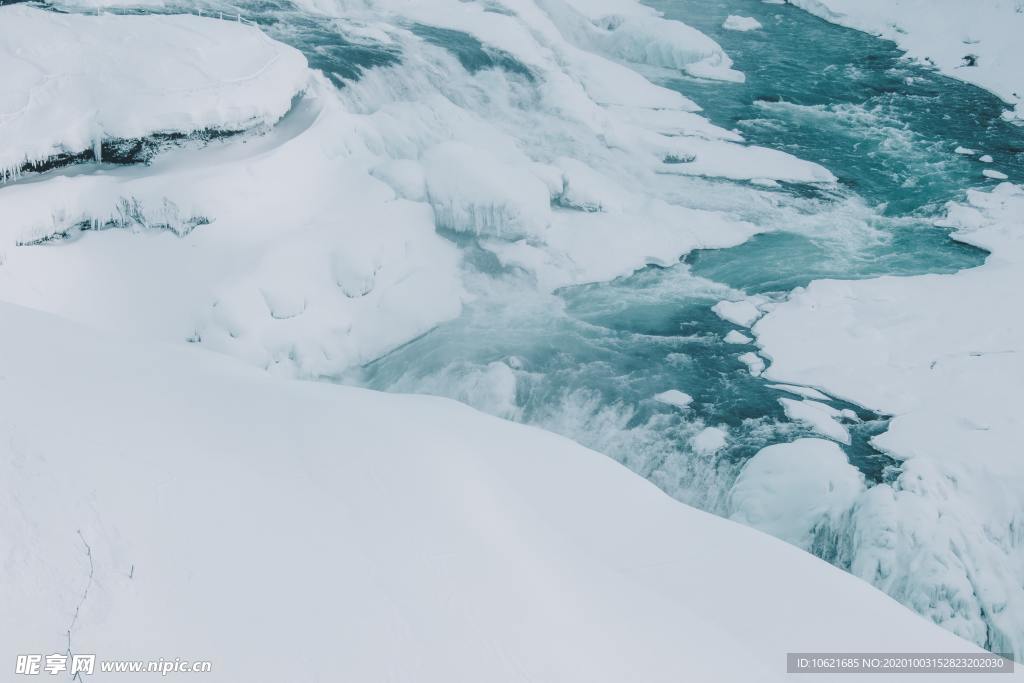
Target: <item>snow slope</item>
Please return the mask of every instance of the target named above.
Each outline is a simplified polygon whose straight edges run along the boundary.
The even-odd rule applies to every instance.
[[[327,384],[286,381],[199,349],[129,341],[22,308],[0,303],[0,557],[0,659],[10,664],[17,653],[94,652],[101,658],[213,660],[209,681],[351,680],[356,681],[720,681],[783,680],[786,651],[969,651],[973,648],[855,578],[777,539],[681,505],[613,461],[553,434],[488,417],[449,400],[377,393]]]
[[[966,204],[949,206],[947,224],[958,229],[954,238],[992,251],[984,266],[955,274],[855,281],[823,280],[797,291],[753,326],[759,344],[772,362],[765,375],[773,379],[823,388],[832,394],[894,416],[888,430],[873,440],[877,447],[901,461],[899,478],[864,491],[850,506],[844,534],[848,544],[837,551],[855,573],[948,628],[995,651],[1024,654],[1024,537],[1020,533],[1024,512],[1024,442],[1020,392],[1024,382],[1024,322],[1019,314],[1020,292],[1024,286],[1024,189],[1005,182],[990,192],[970,191]]]
[[[1024,4],[1019,0],[985,0],[981,2],[958,0],[786,0],[791,4],[813,13],[829,21],[872,33],[894,41],[912,57],[931,62],[945,74],[977,85],[991,91],[1013,106],[1016,118],[1024,119],[1024,39]]]
[[[274,123],[289,109],[292,99],[308,81],[307,61],[298,51],[269,39],[259,31],[241,23],[214,22],[187,15],[162,17],[61,15],[26,6],[10,6],[0,10],[0,61],[4,66],[0,96],[0,182],[17,174],[27,164],[44,162],[57,155],[73,155],[92,150],[105,140],[143,138],[156,133],[189,133],[202,130],[235,131]]]

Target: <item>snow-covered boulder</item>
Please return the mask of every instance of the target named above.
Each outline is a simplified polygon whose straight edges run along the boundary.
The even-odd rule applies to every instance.
[[[99,153],[103,142],[141,139],[156,134],[187,134],[199,131],[236,131],[275,123],[290,107],[294,96],[305,86],[309,74],[304,56],[297,50],[269,39],[259,30],[245,24],[186,15],[156,16],[62,14],[22,5],[0,7],[0,58],[3,86],[0,90],[0,181],[11,178],[27,166],[46,164],[57,157]]]
[[[808,550],[816,544],[833,543],[843,520],[864,489],[863,475],[849,463],[843,451],[833,442],[817,439],[801,439],[794,442],[767,446],[746,463],[730,493],[731,518],[764,531]]]

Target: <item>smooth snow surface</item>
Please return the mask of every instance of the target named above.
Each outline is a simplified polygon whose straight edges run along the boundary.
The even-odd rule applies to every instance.
[[[776,539],[679,504],[621,466],[562,437],[485,416],[451,401],[281,380],[200,351],[129,342],[2,303],[0,317],[0,546],[5,561],[0,569],[0,657],[11,664],[17,653],[73,651],[113,658],[183,657],[213,660],[209,681],[334,679],[360,681],[609,681],[750,680],[784,680],[784,653],[790,649],[883,651],[897,643],[908,651],[970,651],[972,646],[918,617],[862,582]],[[786,513],[795,524],[811,520],[811,512]]]
[[[852,505],[865,489],[862,474],[851,466],[842,450],[832,442],[816,439],[800,439],[791,443],[769,446],[762,450],[745,465],[731,491],[732,519],[748,524],[809,550],[816,544],[834,544],[838,529],[843,525]]]
[[[257,29],[235,22],[214,22],[187,15],[159,17],[59,15],[26,5],[0,8],[0,60],[3,64],[3,87],[0,91],[0,182],[17,174],[26,164],[41,163],[59,155],[72,155],[92,150],[104,140],[144,138],[156,133],[190,133],[203,130],[234,131],[275,123],[290,108],[292,100],[309,79],[305,59],[299,51],[269,39]]]
[[[1018,529],[1024,513],[1024,463],[1021,459],[1021,388],[1024,384],[1024,321],[1012,305],[1024,287],[1024,189],[1006,182],[990,192],[970,191],[967,203],[949,205],[947,223],[957,229],[955,237],[993,252],[984,266],[950,275],[848,281],[824,280],[798,291],[754,326],[758,341],[773,360],[766,374],[773,379],[811,384],[893,417],[888,430],[874,439],[876,446],[902,462],[898,478],[865,491],[850,508],[847,554],[852,571],[959,634],[1001,652],[1024,653],[1024,547]]]

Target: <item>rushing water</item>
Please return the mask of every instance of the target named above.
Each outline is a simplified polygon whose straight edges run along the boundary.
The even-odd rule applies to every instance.
[[[990,94],[903,60],[892,44],[826,23],[793,7],[717,0],[665,0],[651,3],[670,17],[684,20],[718,40],[747,76],[746,84],[732,85],[648,74],[696,100],[715,124],[740,130],[748,140],[821,163],[840,179],[841,192],[825,198],[798,186],[781,190],[788,196],[805,198],[799,210],[766,216],[754,207],[744,217],[771,230],[734,249],[695,252],[674,268],[651,267],[614,282],[567,288],[552,296],[525,297],[509,273],[504,287],[493,287],[461,317],[356,372],[348,379],[386,390],[438,393],[468,402],[484,410],[558,431],[615,457],[680,499],[719,512],[728,512],[727,490],[742,463],[766,445],[809,433],[786,418],[777,399],[788,394],[751,375],[737,357],[752,347],[724,343],[724,335],[734,327],[712,314],[711,305],[737,291],[778,295],[819,277],[862,278],[890,274],[946,273],[981,264],[984,253],[954,241],[931,223],[946,202],[961,197],[967,187],[986,185],[979,161],[952,153],[959,144],[997,155],[996,167],[1014,177],[1024,176],[1024,134],[999,118],[1003,105]],[[892,476],[897,465],[871,448],[868,439],[886,428],[885,418],[835,400],[834,407],[855,409],[861,421],[850,425],[853,441],[846,453],[872,482]],[[728,430],[728,447],[713,456],[694,452],[692,438],[707,425]],[[760,19],[766,30],[739,34],[720,29],[724,17],[737,11]],[[653,395],[674,387],[694,396],[694,403],[684,412],[652,400]],[[499,269],[484,256],[469,261],[491,276]]]
[[[340,379],[384,390],[434,393],[459,399],[488,412],[551,429],[611,455],[682,500],[721,513],[728,512],[728,488],[742,464],[764,446],[810,433],[806,427],[787,420],[778,399],[789,394],[750,374],[738,355],[754,349],[723,341],[734,326],[715,317],[710,307],[720,299],[756,293],[777,297],[818,277],[862,278],[888,274],[948,273],[981,264],[984,252],[953,241],[931,223],[947,201],[959,199],[967,188],[986,185],[979,161],[952,152],[959,145],[995,155],[994,168],[1024,180],[1024,129],[1001,120],[1002,104],[988,93],[902,59],[893,44],[829,24],[795,8],[746,0],[652,0],[654,6],[718,39],[748,78],[744,84],[709,82],[651,69],[647,76],[694,99],[715,124],[739,130],[750,142],[779,149],[828,167],[841,181],[837,193],[793,185],[777,188],[777,209],[768,211],[745,184],[679,178],[675,192],[687,206],[724,210],[762,226],[767,232],[733,249],[694,252],[673,268],[650,267],[614,282],[572,287],[550,294],[539,293],[516,272],[506,271],[472,240],[450,235],[466,253],[467,277],[477,297],[462,316]],[[283,0],[209,6],[258,22],[271,36],[297,46],[343,90],[369,69],[400,63],[404,56],[395,45],[352,38],[342,21],[302,13]],[[449,51],[468,72],[497,68],[531,80],[531,73],[512,58],[463,33],[415,23],[408,28],[429,43]],[[859,420],[849,424],[853,439],[846,452],[871,482],[890,478],[899,466],[870,447],[869,438],[886,428],[885,417],[833,400],[833,406],[855,410]],[[692,438],[708,425],[728,431],[728,446],[714,454],[695,451]],[[736,12],[759,19],[765,30],[738,34],[720,28],[726,16]],[[695,398],[686,411],[656,402],[653,395],[678,388]]]

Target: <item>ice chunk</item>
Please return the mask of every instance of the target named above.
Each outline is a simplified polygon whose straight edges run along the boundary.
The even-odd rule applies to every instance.
[[[618,183],[578,160],[567,158],[560,158],[557,163],[563,172],[564,187],[558,198],[559,203],[563,206],[585,211],[621,211],[628,201],[628,199]]]
[[[691,445],[693,449],[697,454],[705,456],[714,454],[724,448],[727,442],[727,432],[724,428],[716,427],[706,427],[697,434],[692,440]]]
[[[979,157],[978,156],[978,161],[988,164],[989,163],[993,163],[994,159],[991,155],[986,154]]]
[[[780,398],[779,401],[782,405],[787,416],[791,419],[805,424],[818,433],[844,444],[850,444],[851,438],[847,429],[837,421],[836,417],[840,415],[839,411],[823,403],[812,400],[797,400],[786,398]]]
[[[751,375],[756,376],[760,376],[764,371],[766,366],[764,361],[756,352],[748,352],[739,356],[738,359],[746,365]]]
[[[685,408],[693,402],[693,397],[681,391],[672,389],[655,395],[654,399],[659,402],[679,408]]]
[[[305,58],[298,50],[269,39],[261,31],[243,23],[206,19],[191,15],[90,15],[58,13],[24,5],[0,7],[0,60],[3,64],[4,88],[0,92],[0,167],[10,175],[29,164],[44,163],[55,157],[92,151],[104,140],[133,140],[159,133],[189,133],[208,129],[234,131],[277,122],[289,109],[296,94],[306,86],[309,76]]]
[[[1005,173],[991,169],[983,169],[982,172],[983,176],[991,179],[1003,181],[1008,179],[1008,177]]]
[[[731,330],[724,338],[725,343],[741,345],[750,343],[753,340],[749,337],[736,330]]]
[[[761,316],[761,312],[757,306],[756,300],[752,299],[747,299],[739,301],[720,301],[711,308],[718,316],[724,320],[743,327],[749,327]]]
[[[845,454],[834,442],[806,437],[790,443],[772,445],[761,450],[745,465],[730,492],[731,518],[759,529],[808,550],[817,544],[830,543],[842,521],[865,488],[863,477],[857,469],[850,465]]]
[[[724,29],[729,30],[743,32],[761,29],[762,25],[759,21],[751,17],[747,17],[736,15],[729,15],[725,20],[722,25]]]
[[[977,154],[977,150],[972,149],[961,146],[958,146],[954,151],[956,154],[968,156],[972,156]]]
[[[423,161],[428,199],[434,210],[438,228],[510,240],[543,237],[551,222],[550,195],[547,186],[525,167],[501,161],[484,150],[461,143],[449,142],[435,146],[425,154]]]

